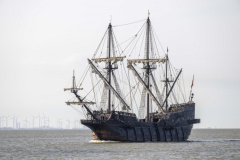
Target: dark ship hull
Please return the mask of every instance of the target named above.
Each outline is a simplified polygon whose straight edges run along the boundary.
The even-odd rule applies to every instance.
[[[149,122],[144,122],[144,119],[140,120],[140,121],[136,118],[135,114],[130,113],[113,111],[109,114],[95,112],[95,116],[100,116],[100,121],[92,120],[81,120],[81,123],[89,128],[93,131],[93,136],[95,139],[104,140],[120,141],[129,142],[146,142],[150,141],[155,142],[159,141],[166,142],[170,142],[172,141],[177,142],[186,141],[190,134],[194,123],[199,123],[200,121],[199,119],[195,119],[195,103],[187,103],[189,104],[184,104],[175,108],[171,110],[171,106],[167,117],[161,117],[155,118],[153,113],[150,117],[151,121]],[[107,116],[109,116],[107,120]]]

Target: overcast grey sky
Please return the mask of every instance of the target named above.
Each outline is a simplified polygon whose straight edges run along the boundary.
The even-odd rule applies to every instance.
[[[86,1],[72,0],[65,1],[57,0],[36,1],[20,0],[11,1],[5,0],[0,0],[0,115],[25,114],[34,114],[43,113],[53,116],[77,116],[76,112],[63,103],[68,99],[62,89],[68,85],[72,75],[72,69],[76,70],[78,79],[83,72],[82,66],[87,64],[86,58],[91,58],[107,28],[111,14],[113,25],[129,23],[146,18],[148,9],[150,10],[150,17],[155,30],[164,47],[169,47],[172,64],[178,68],[183,68],[184,72],[186,90],[190,90],[192,75],[195,74],[195,81],[194,88],[196,108],[196,117],[201,119],[200,127],[240,128],[240,107],[239,103],[240,77],[240,0],[157,0],[138,1],[124,0],[118,1],[108,0],[94,1],[90,0]],[[128,37],[136,33],[130,33],[126,31],[119,35],[119,40]],[[115,29],[116,35],[121,32]]]

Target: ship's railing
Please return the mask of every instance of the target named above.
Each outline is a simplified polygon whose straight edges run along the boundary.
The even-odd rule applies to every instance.
[[[191,104],[194,104],[194,102],[192,103],[188,103],[174,104],[170,105],[170,107],[168,109],[169,112],[178,112],[183,111],[185,107],[189,107],[193,105]]]
[[[118,111],[113,111],[116,115],[120,115],[129,116],[135,117],[137,116],[133,113],[124,112]]]
[[[108,120],[81,120],[81,123],[88,123],[101,124],[106,122]]]
[[[112,111],[113,114],[119,115],[130,116],[135,117],[137,116],[133,113],[124,112],[120,111]],[[100,110],[101,111],[94,110],[93,113],[95,115],[108,114],[108,111]]]

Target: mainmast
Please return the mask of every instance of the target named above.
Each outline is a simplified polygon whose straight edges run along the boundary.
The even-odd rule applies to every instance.
[[[147,44],[146,59],[149,60],[149,40],[150,32],[149,34],[150,26],[150,20],[148,16],[147,23],[147,37],[146,41],[147,39]],[[149,62],[147,62],[146,75],[147,73],[146,77],[147,75],[147,88],[150,89],[149,86],[150,88],[150,67]],[[147,122],[149,122],[149,94],[147,94]]]
[[[167,64],[168,60],[168,56],[166,53],[166,78],[165,83],[166,89],[166,103],[165,110],[167,114],[168,103],[168,99],[167,98],[168,98],[167,94],[168,96],[168,84],[167,71],[167,66],[168,62]],[[168,48],[167,51],[168,53]]]
[[[151,65],[157,63],[165,63],[166,59],[164,58],[165,59],[158,58],[158,59],[151,57],[150,56],[150,49],[153,49],[151,45],[151,23],[149,18],[148,16],[147,22],[146,33],[145,50],[145,54],[144,59],[128,59],[128,67],[134,74],[138,79],[143,86],[144,91],[145,89],[145,93],[143,91],[142,93],[142,99],[144,99],[144,104],[142,103],[140,104],[140,108],[146,107],[146,117],[145,121],[148,122],[150,121],[150,113],[149,115],[150,107],[150,98],[151,98],[158,108],[158,113],[165,113],[164,109],[163,108],[162,102],[160,96],[160,92],[159,95],[159,99],[156,98],[153,94],[150,87],[151,86],[150,81],[150,77],[152,74],[152,70],[157,68]],[[132,64],[136,64],[134,63],[143,63],[143,69],[145,69],[145,76],[144,80],[142,79],[135,69]],[[145,98],[147,99],[147,103],[145,105]],[[147,97],[145,97],[145,94],[147,92]],[[156,90],[159,92],[157,87],[156,88]],[[155,82],[155,81],[153,78],[153,82]],[[156,83],[153,84],[156,86]],[[160,100],[161,102],[161,103],[159,102]]]
[[[111,39],[112,35],[112,26],[110,22],[108,29],[108,36],[109,34],[108,40],[109,44],[108,42],[108,58],[111,58],[111,43],[112,37]],[[109,81],[110,86],[111,84],[111,79],[112,65],[110,60],[108,63],[108,69]],[[108,99],[108,112],[112,111],[111,110],[111,91],[109,88]]]

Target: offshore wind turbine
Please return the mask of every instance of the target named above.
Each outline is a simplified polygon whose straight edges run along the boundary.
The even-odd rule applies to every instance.
[[[0,128],[2,128],[3,117],[1,115],[0,118]]]
[[[46,128],[46,117],[44,113],[43,114],[43,127]]]
[[[68,117],[67,122],[66,128],[69,129],[70,129],[70,119]]]
[[[10,119],[12,119],[12,123],[13,123],[12,127],[14,130],[15,122],[15,113],[12,118]]]
[[[39,116],[37,116],[39,124],[38,128],[42,127],[41,126],[41,117],[39,113]]]
[[[35,120],[35,116],[31,115],[32,117],[32,128],[34,128]]]
[[[25,121],[24,119],[25,124],[25,128],[28,128],[28,123],[30,128],[30,123],[27,118],[27,115]]]
[[[56,121],[57,123],[57,128],[59,128],[59,121],[58,117]]]
[[[13,128],[18,128],[18,121],[17,120],[18,118],[19,117],[14,114],[12,118],[11,118],[13,123],[12,128],[15,129]]]
[[[8,120],[10,116],[5,116],[6,121],[5,119],[6,123],[6,128],[8,128]]]
[[[14,117],[16,118],[15,121],[16,119],[15,123],[16,121],[15,125],[16,123],[16,128],[19,129],[20,127],[20,123],[18,121],[18,116]]]
[[[78,124],[80,124],[79,121],[80,120],[75,120],[74,123],[74,128],[80,128],[80,125]]]
[[[62,118],[56,118],[58,119],[57,123],[57,127],[62,129]]]
[[[46,117],[47,124],[47,128],[50,128],[50,118],[48,117]]]

